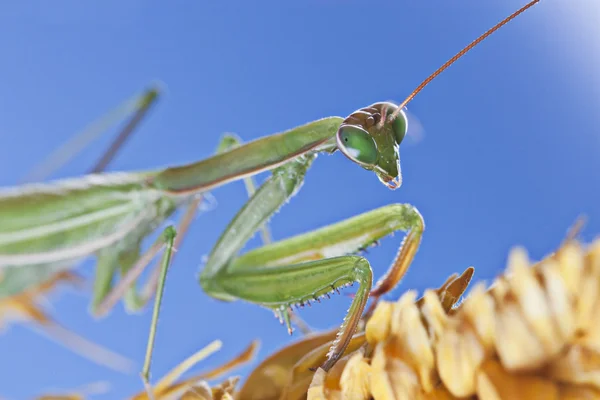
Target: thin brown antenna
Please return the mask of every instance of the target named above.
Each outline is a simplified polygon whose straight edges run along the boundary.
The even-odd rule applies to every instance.
[[[428,84],[452,64],[460,58],[466,53],[493,33],[507,23],[540,1],[541,0],[533,0],[526,5],[503,20],[471,43],[450,59],[420,84],[398,107],[390,117],[390,120],[394,120],[405,106]]]

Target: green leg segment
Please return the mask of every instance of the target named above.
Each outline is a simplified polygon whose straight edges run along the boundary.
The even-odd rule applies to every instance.
[[[93,301],[93,309],[104,314],[106,306],[103,302],[108,298],[119,297],[110,295],[126,290],[121,285],[126,283],[127,287],[124,300],[128,309],[137,310],[143,307],[149,300],[149,296],[139,295],[134,281],[131,285],[127,281],[123,281],[113,289],[112,282],[118,264],[120,265],[121,275],[126,276],[130,269],[141,261],[138,243],[135,253],[131,252],[127,253],[122,252],[116,257],[114,252],[108,252],[106,257],[99,256],[99,262],[104,263],[103,268],[98,268],[95,283]],[[165,284],[166,275],[172,256],[172,250],[180,242],[181,234],[177,243],[175,242],[176,230],[173,226],[168,226],[162,235],[144,256],[147,260],[143,264],[143,268],[148,265],[158,250],[158,246],[164,243],[167,247],[160,265],[160,270],[156,287],[155,301],[142,377],[147,393],[151,395],[149,380],[150,366],[157,326],[157,322]],[[235,135],[224,135],[217,149],[217,153],[228,151],[242,142]],[[179,226],[183,231],[187,231],[187,226],[195,214],[188,209],[182,222]],[[245,183],[249,196],[253,196],[255,189],[255,184],[252,177],[246,177]],[[267,227],[262,227],[263,240],[266,245],[270,242],[270,234]],[[188,206],[196,210],[198,202],[193,202]]]
[[[379,296],[392,288],[404,274],[418,247],[424,227],[422,217],[414,207],[404,204],[390,205],[317,230],[264,246],[237,257],[238,253],[244,245],[269,218],[298,191],[315,156],[308,154],[274,170],[272,176],[255,193],[234,218],[216,244],[200,276],[200,284],[208,294],[218,299],[229,301],[240,299],[272,309],[287,325],[290,331],[290,312],[292,306],[302,305],[329,295],[331,291],[358,282],[359,286],[348,313],[331,348],[323,368],[329,370],[343,353],[356,328],[369,296],[372,284],[372,272],[368,261],[364,258],[353,254],[398,230],[409,231],[396,259],[385,276],[373,291],[374,296]]]
[[[163,231],[162,239],[166,245],[166,249],[163,256],[158,286],[158,291],[156,294],[154,308],[152,316],[151,326],[143,369],[141,375],[146,389],[151,396],[149,381],[149,375],[151,360],[155,338],[158,317],[164,289],[166,276],[167,273],[176,234],[175,227],[169,226]]]
[[[225,152],[230,150],[241,145],[242,141],[237,135],[233,134],[225,134],[222,138],[217,149],[217,154]],[[256,185],[253,176],[249,176],[244,179],[244,183],[249,197],[253,196],[256,190]],[[268,244],[272,241],[270,232],[267,226],[265,225],[260,228],[261,233],[261,237],[264,244]]]
[[[135,311],[142,309],[147,303],[157,290],[162,290],[157,288],[158,274],[158,265],[153,275],[143,289],[140,294],[135,285],[132,285],[125,295],[124,301],[128,310]],[[219,142],[216,150],[216,154],[222,153],[230,150],[242,144],[241,140],[237,135],[231,134],[224,134]],[[178,237],[175,243],[175,248],[179,247],[184,235],[183,234],[188,230],[183,227],[188,225],[190,220],[194,217],[195,213],[183,218],[182,225],[177,226]],[[133,255],[128,256],[123,254],[121,265],[127,267],[122,269],[122,275],[126,274],[129,268],[139,256],[139,251],[137,256]],[[244,182],[249,198],[255,193],[255,183],[253,177],[246,177]],[[266,244],[270,243],[270,233],[267,226],[263,226],[261,230],[263,241]],[[188,207],[187,214],[194,211],[198,208],[198,204],[190,204],[191,210]]]

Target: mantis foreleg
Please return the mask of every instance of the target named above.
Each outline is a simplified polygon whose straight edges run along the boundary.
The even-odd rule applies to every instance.
[[[397,230],[407,230],[409,233],[389,271],[375,289],[374,294],[379,296],[395,285],[405,272],[418,247],[424,227],[422,217],[416,209],[409,205],[396,205],[385,207],[319,230],[265,246],[236,258],[237,253],[254,234],[300,187],[315,155],[307,154],[275,169],[270,179],[262,185],[234,218],[216,244],[200,277],[200,284],[209,295],[222,300],[242,299],[274,310],[287,325],[291,333],[289,312],[292,306],[316,300],[332,291],[355,282],[359,282],[359,287],[323,368],[329,369],[342,354],[354,332],[368,298],[372,283],[372,272],[368,261],[364,257],[350,255]]]
[[[377,298],[395,287],[405,273],[413,258],[419,245],[424,227],[423,219],[417,209],[408,204],[392,204],[328,226],[253,250],[231,261],[225,278],[232,281],[222,283],[231,292],[243,299],[265,305],[266,297],[262,294],[269,289],[245,281],[253,276],[263,276],[281,274],[282,281],[272,282],[271,291],[279,292],[291,290],[285,285],[293,284],[306,289],[305,297],[296,303],[301,305],[314,300],[319,301],[322,295],[329,296],[328,292],[340,286],[348,278],[339,267],[339,261],[360,250],[399,230],[408,232],[401,245],[398,253],[387,272],[370,293]],[[334,344],[323,367],[327,369],[333,365],[339,356],[343,353],[348,340],[352,335],[361,313],[367,296],[360,286],[345,322],[350,321],[345,327],[343,324],[338,335],[339,341]],[[314,285],[307,285],[312,276],[297,276],[286,282],[286,271],[290,268],[294,269],[301,265],[307,267],[311,275],[318,275]],[[259,292],[261,297],[252,298],[247,294],[241,292],[246,286]],[[327,278],[330,268],[339,270],[330,272],[341,274]],[[368,265],[367,260],[361,257],[353,257],[354,260],[361,260]],[[321,288],[326,288],[325,293],[320,293]],[[361,305],[355,307],[356,302]]]

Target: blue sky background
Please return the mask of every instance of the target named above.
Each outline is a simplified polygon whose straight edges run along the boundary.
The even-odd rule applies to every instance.
[[[525,3],[521,1],[374,1],[234,2],[170,1],[4,2],[0,7],[0,186],[13,185],[50,152],[91,121],[154,81],[161,81],[166,91],[150,117],[111,166],[109,170],[136,170],[191,162],[212,154],[223,132],[236,132],[247,141],[330,115],[344,116],[361,107],[383,100],[401,101],[421,80],[481,33]],[[523,244],[536,259],[553,250],[580,213],[590,218],[583,237],[589,241],[600,232],[599,173],[600,41],[596,25],[600,7],[591,0],[542,2],[497,33],[439,77],[408,106],[424,128],[423,138],[401,146],[404,187],[390,192],[372,174],[353,165],[341,155],[317,158],[302,190],[270,223],[276,240],[394,202],[410,202],[418,207],[427,222],[423,243],[405,279],[389,298],[396,298],[405,290],[439,286],[449,274],[476,266],[476,279],[490,280],[503,269],[509,248]],[[207,367],[230,358],[257,337],[262,343],[257,361],[235,372],[244,375],[265,356],[292,340],[269,311],[246,303],[221,303],[206,296],[195,281],[201,264],[224,227],[246,200],[242,182],[214,190],[219,207],[197,218],[168,277],[153,366],[155,380],[188,355],[217,338],[224,341],[224,349],[201,365]],[[110,381],[113,390],[100,398],[123,398],[142,389],[137,374],[123,375],[92,364],[22,325],[14,325],[0,337],[0,398],[25,399],[52,388],[73,389],[97,381]],[[53,313],[62,324],[135,360],[141,370],[151,312],[127,316],[120,304],[109,317],[95,322],[87,312],[90,296],[65,289],[52,298]],[[319,330],[339,325],[349,304],[348,297],[340,296],[300,314]],[[76,176],[91,166],[111,139],[108,135],[52,177]],[[377,278],[386,270],[401,240],[398,236],[387,239],[368,255]],[[90,276],[91,263],[82,270]]]

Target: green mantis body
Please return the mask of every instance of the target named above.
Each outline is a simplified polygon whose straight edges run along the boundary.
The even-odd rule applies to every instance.
[[[370,295],[377,298],[395,286],[405,272],[417,251],[424,228],[423,218],[414,206],[395,203],[335,224],[238,255],[242,247],[258,230],[263,228],[276,211],[299,191],[307,171],[319,154],[339,151],[356,164],[373,172],[386,187],[396,190],[401,184],[399,147],[406,133],[408,124],[403,108],[423,87],[449,65],[502,25],[540,0],[535,0],[510,16],[466,48],[427,79],[401,104],[377,103],[356,111],[346,118],[329,117],[244,144],[238,143],[235,137],[227,136],[214,156],[189,165],[141,172],[97,174],[45,184],[36,184],[0,190],[0,298],[22,291],[28,286],[93,255],[97,257],[96,277],[92,309],[97,314],[105,313],[122,291],[126,289],[125,302],[132,309],[138,309],[147,299],[137,293],[133,284],[142,266],[147,265],[164,243],[168,243],[155,310],[157,312],[171,249],[176,241],[172,226],[145,255],[140,252],[141,242],[178,209],[185,206],[193,214],[202,194],[236,180],[245,179],[247,184],[253,175],[269,170],[272,176],[257,189],[227,227],[213,248],[198,281],[207,294],[223,301],[241,299],[273,310],[291,331],[290,312],[292,306],[316,300],[354,282],[360,284],[348,313],[322,367],[327,370],[333,366],[348,344]],[[373,289],[371,268],[366,258],[356,255],[361,249],[398,230],[409,232],[389,270]],[[110,287],[117,268],[124,277],[117,290]],[[154,334],[154,317],[150,343]]]
[[[422,220],[417,211],[408,205],[390,206],[321,230],[267,246],[238,258],[233,257],[251,236],[300,188],[307,170],[318,152],[334,152],[337,145],[334,141],[343,119],[332,116],[280,134],[260,139],[189,166],[139,173],[91,175],[84,178],[43,185],[33,185],[4,191],[0,200],[0,218],[7,222],[2,228],[0,239],[1,263],[4,275],[0,286],[2,295],[9,295],[24,289],[34,275],[38,280],[87,256],[97,253],[98,261],[94,306],[98,306],[109,291],[116,266],[127,270],[138,260],[141,241],[180,206],[190,203],[198,194],[226,183],[275,166],[272,177],[258,189],[231,223],[215,246],[200,277],[201,286],[210,295],[223,300],[244,299],[273,309],[289,323],[288,307],[312,300],[340,287],[358,280],[361,286],[351,309],[352,315],[360,316],[370,290],[372,279],[370,267],[364,258],[346,255],[360,249],[396,230],[414,228],[422,232]],[[280,283],[296,280],[305,284],[288,285],[290,292],[282,292]],[[248,151],[265,157],[245,157]],[[385,125],[382,135],[394,134]],[[389,177],[384,170],[381,174],[383,181]],[[135,308],[135,299],[130,295],[131,306]],[[354,322],[351,317],[347,322],[351,327]]]

